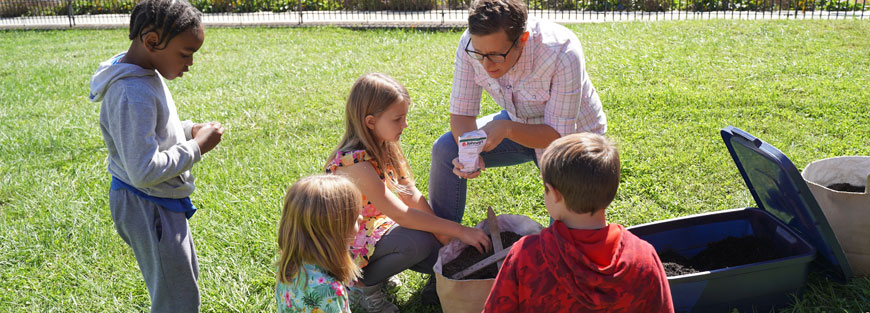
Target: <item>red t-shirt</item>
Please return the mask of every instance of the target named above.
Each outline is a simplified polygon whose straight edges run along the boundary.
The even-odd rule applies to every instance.
[[[673,312],[673,305],[665,271],[654,249],[651,245],[627,231],[621,225],[611,224],[598,230],[580,230],[567,228],[564,223],[557,221],[537,235],[526,236],[514,244],[506,258],[486,302],[484,312]]]

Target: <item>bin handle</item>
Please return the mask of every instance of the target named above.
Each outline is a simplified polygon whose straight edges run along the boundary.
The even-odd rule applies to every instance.
[[[755,148],[759,148],[762,144],[762,141],[758,138],[741,129],[731,126],[728,127],[731,129],[725,129],[728,130],[732,130],[734,134],[754,144]]]
[[[870,190],[867,189],[870,189],[870,174],[869,172],[865,183],[864,189],[864,193],[866,194],[870,193]]]

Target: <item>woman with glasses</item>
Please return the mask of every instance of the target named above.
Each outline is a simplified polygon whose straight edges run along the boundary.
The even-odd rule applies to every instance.
[[[581,45],[575,34],[561,25],[532,18],[527,20],[527,9],[521,0],[478,0],[472,5],[467,32],[462,35],[456,55],[453,87],[450,99],[450,130],[434,143],[429,185],[431,207],[438,216],[461,223],[465,208],[467,181],[480,175],[480,170],[470,173],[461,172],[462,166],[458,161],[457,137],[473,130],[482,129],[488,137],[478,162],[478,168],[508,166],[529,162],[537,163],[544,149],[554,140],[565,135],[581,132],[604,134],[606,130],[606,120],[599,97],[587,74]],[[478,119],[483,89],[487,92],[503,110],[498,113]]]

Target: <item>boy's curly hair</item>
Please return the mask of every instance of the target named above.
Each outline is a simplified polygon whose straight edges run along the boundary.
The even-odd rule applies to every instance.
[[[521,0],[477,0],[472,5],[470,9],[470,14],[468,18],[469,32],[474,35],[488,35],[496,33],[500,30],[504,30],[511,41],[516,41],[525,30],[527,18],[527,8]]]
[[[154,47],[160,49],[165,48],[169,41],[179,34],[192,28],[200,27],[201,23],[200,18],[202,13],[194,7],[186,0],[141,0],[134,8],[131,14],[129,37],[130,40],[139,39],[144,35],[150,32],[156,32],[159,36],[159,41]]]

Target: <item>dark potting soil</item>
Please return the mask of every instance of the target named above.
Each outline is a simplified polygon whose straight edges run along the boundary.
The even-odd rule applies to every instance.
[[[668,250],[664,252],[659,254],[660,259],[662,262],[667,275],[668,276],[675,276],[689,274],[699,272],[690,266],[690,261],[686,258],[672,250]]]
[[[455,259],[445,264],[442,270],[442,274],[448,278],[459,272],[494,254],[493,250],[481,254],[478,250],[470,246],[464,249]],[[495,278],[498,272],[497,262],[490,265],[462,279],[490,279]],[[506,250],[514,243],[519,240],[522,236],[513,232],[506,231],[500,233],[503,246]]]
[[[846,183],[836,183],[828,186],[826,186],[830,189],[837,190],[835,191],[852,192],[863,193],[865,190],[865,186],[856,186]]]
[[[781,251],[777,250],[771,240],[754,236],[730,237],[708,244],[707,248],[692,258],[687,258],[671,250],[663,251],[659,256],[665,268],[667,276],[675,276],[754,263],[775,259],[785,256]]]

